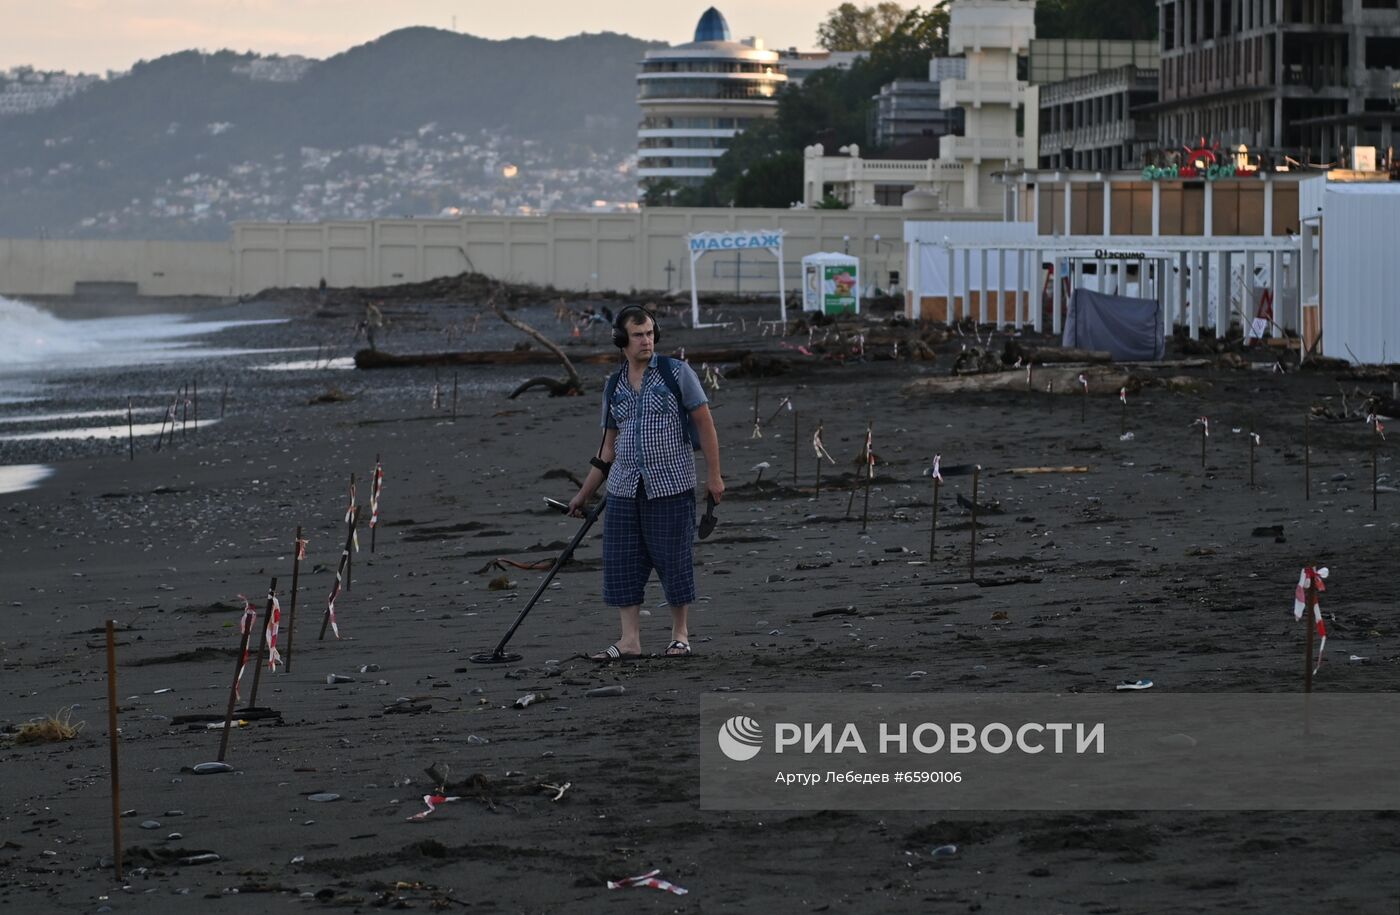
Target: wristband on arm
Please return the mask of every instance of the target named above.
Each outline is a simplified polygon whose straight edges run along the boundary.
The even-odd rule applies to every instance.
[[[606,462],[595,456],[590,458],[589,462],[591,466],[601,471],[605,479],[608,477],[612,465],[611,462]]]

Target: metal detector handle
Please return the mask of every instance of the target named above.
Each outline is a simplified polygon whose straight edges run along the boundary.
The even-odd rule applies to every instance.
[[[606,494],[587,513],[583,524],[570,542],[557,558],[531,597],[490,656],[485,656],[488,660],[497,661],[504,660],[504,649],[519,627],[560,569],[568,562],[574,551],[604,510],[607,501]]]
[[[569,509],[568,503],[549,497],[544,497],[543,500],[547,506],[568,515]]]

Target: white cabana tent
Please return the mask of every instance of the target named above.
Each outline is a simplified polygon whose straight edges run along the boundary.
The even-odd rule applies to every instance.
[[[826,314],[859,313],[861,289],[859,257],[835,252],[820,252],[803,257],[802,261],[803,275],[803,311],[819,311]]]
[[[1327,356],[1362,363],[1376,364],[1400,362],[1400,257],[1396,256],[1400,226],[1400,185],[1390,182],[1347,183],[1328,181],[1323,186],[1319,235],[1325,231],[1320,246],[1320,276],[1316,266],[1318,255],[1309,258],[1310,294],[1320,285],[1321,352]],[[1313,227],[1306,221],[1305,230]]]

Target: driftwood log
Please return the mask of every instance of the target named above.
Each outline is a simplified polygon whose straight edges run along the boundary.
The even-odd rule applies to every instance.
[[[1030,390],[1043,394],[1049,385],[1054,394],[1084,396],[1077,377],[1082,373],[1088,382],[1090,395],[1117,396],[1121,387],[1137,390],[1138,385],[1127,370],[1109,365],[1049,366],[1036,365],[1031,376]],[[902,393],[909,396],[936,395],[984,391],[1027,391],[1027,372],[1023,368],[994,373],[926,378],[913,381],[903,386]]]
[[[528,380],[517,387],[508,397],[513,399],[535,387],[545,387],[553,397],[562,396],[581,395],[583,391],[582,381],[573,364],[560,347],[537,330],[524,322],[506,313],[500,306],[493,295],[487,304],[502,321],[534,339],[549,350],[562,364],[566,371],[566,378],[562,381],[547,377],[539,377]]]
[[[1007,340],[1002,357],[1006,365],[1011,366],[1020,358],[1023,365],[1028,363],[1037,365],[1055,363],[1108,363],[1113,361],[1110,352],[1058,347],[1040,347],[1026,346],[1014,340]]]

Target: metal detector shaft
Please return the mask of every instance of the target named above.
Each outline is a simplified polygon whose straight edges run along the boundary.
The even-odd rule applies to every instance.
[[[604,510],[607,500],[606,495],[586,514],[584,523],[569,543],[556,559],[535,592],[490,655],[474,655],[470,660],[480,663],[498,663],[509,659],[505,654],[504,649],[517,630],[549,585],[557,573],[568,561],[577,547]]]

